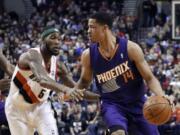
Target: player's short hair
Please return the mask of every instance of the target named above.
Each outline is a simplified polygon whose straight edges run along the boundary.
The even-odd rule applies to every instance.
[[[93,19],[94,19],[100,24],[104,25],[108,25],[108,26],[111,30],[113,22],[113,16],[110,14],[106,12],[97,12],[93,14],[89,17]]]
[[[41,33],[41,38],[44,39],[49,35],[55,32],[61,33],[60,32],[57,28],[53,27],[46,27],[42,30],[44,31]]]

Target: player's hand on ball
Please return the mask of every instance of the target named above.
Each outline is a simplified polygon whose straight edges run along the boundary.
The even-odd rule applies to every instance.
[[[167,99],[172,108],[173,113],[175,110],[174,100],[173,97],[166,95],[162,97],[166,98],[164,99]]]
[[[147,100],[144,104],[143,109],[143,113],[144,117],[149,123],[157,125],[161,125],[166,123],[167,122],[168,122],[172,115],[172,107],[170,102],[166,97],[162,96],[152,96],[147,99]]]

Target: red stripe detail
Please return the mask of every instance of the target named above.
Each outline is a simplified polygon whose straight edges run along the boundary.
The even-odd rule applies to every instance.
[[[57,81],[59,76],[58,73],[58,64],[56,60],[56,69],[55,80]]]
[[[26,78],[23,77],[20,72],[17,72],[16,77],[23,85],[23,88],[32,101],[32,103],[39,103],[40,102],[37,98],[32,91],[32,90],[28,84],[27,85],[27,81]]]

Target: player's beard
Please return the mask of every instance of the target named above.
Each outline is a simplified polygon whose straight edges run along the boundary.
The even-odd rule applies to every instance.
[[[55,55],[56,57],[59,53],[60,52],[53,51],[53,49],[48,46],[46,42],[46,46],[45,44],[47,51],[48,51],[50,55]]]

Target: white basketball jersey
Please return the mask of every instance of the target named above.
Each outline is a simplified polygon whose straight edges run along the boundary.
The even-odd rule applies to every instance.
[[[22,95],[25,100],[26,101],[32,104],[34,103],[38,103],[47,100],[49,96],[49,94],[51,90],[40,86],[40,84],[35,81],[33,81],[34,76],[35,77],[31,70],[23,69],[22,69],[18,67],[20,66],[16,65],[14,73],[12,79],[11,88],[9,89],[14,89],[18,90],[21,95]],[[56,56],[52,56],[51,59],[51,64],[49,76],[54,80],[55,80],[56,72],[56,65],[57,59],[56,61]],[[40,49],[41,48],[33,48],[31,49],[36,50],[41,54]],[[42,66],[45,67],[45,64],[43,59],[42,64]]]

